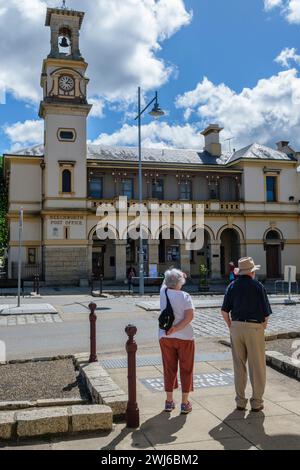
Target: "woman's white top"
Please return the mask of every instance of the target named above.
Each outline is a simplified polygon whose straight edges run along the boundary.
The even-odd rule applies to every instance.
[[[191,309],[195,310],[193,302],[191,296],[187,293],[180,290],[168,289],[167,294],[169,298],[174,313],[175,319],[173,325],[174,327],[183,320],[185,316],[184,312]],[[159,339],[164,337],[169,338],[175,338],[185,340],[194,340],[194,333],[193,328],[191,322],[183,329],[172,334],[167,336],[164,330],[159,329]],[[165,291],[167,286],[163,285],[160,291],[160,308],[162,312],[166,307],[167,303]]]

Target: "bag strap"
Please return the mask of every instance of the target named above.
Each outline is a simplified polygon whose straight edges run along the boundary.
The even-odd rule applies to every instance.
[[[167,287],[165,290],[165,291],[167,303],[167,307],[172,309],[173,310],[172,306],[167,293],[168,289]]]

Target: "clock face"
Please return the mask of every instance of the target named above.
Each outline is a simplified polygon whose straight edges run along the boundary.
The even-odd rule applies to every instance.
[[[61,76],[59,80],[59,84],[60,88],[64,91],[70,91],[74,88],[75,82],[74,84],[74,80],[71,76],[65,75],[66,76]]]

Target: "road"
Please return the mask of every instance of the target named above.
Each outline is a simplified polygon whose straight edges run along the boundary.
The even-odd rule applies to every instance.
[[[0,317],[0,340],[5,342],[8,361],[14,359],[72,354],[89,350],[89,337],[88,304],[95,299],[89,296],[83,295],[63,296],[48,296],[41,299],[25,299],[23,302],[50,303],[58,309],[60,315],[54,316],[49,315],[41,316]],[[157,311],[146,311],[135,304],[139,301],[139,297],[119,297],[121,298],[96,299],[97,307],[97,342],[98,349],[102,354],[115,352],[124,353],[126,338],[124,330],[128,323],[134,323],[139,331],[136,339],[140,350],[150,349],[157,345]],[[228,336],[228,332],[219,312],[219,308],[199,308],[196,313],[194,322],[195,336],[200,339],[206,337],[214,338]],[[274,313],[267,332],[290,331],[300,330],[300,305],[293,306],[275,305],[273,309]],[[3,303],[15,303],[15,298],[5,299]],[[145,297],[144,301],[150,301],[150,297]],[[157,297],[151,297],[152,301],[157,299]]]

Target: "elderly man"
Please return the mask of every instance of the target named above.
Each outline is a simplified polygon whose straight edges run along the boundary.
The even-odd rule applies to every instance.
[[[264,286],[259,281],[255,280],[255,272],[260,269],[260,266],[256,265],[251,257],[240,258],[238,263],[239,269],[238,274],[238,278],[229,285],[226,291],[222,307],[222,315],[230,330],[234,369],[237,409],[241,411],[246,410],[247,400],[245,396],[245,392],[247,381],[247,371],[246,364],[248,359],[249,372],[253,393],[250,402],[252,411],[257,412],[263,410],[263,395],[265,390],[266,378],[266,367],[264,330],[266,329],[269,316],[272,312]]]

